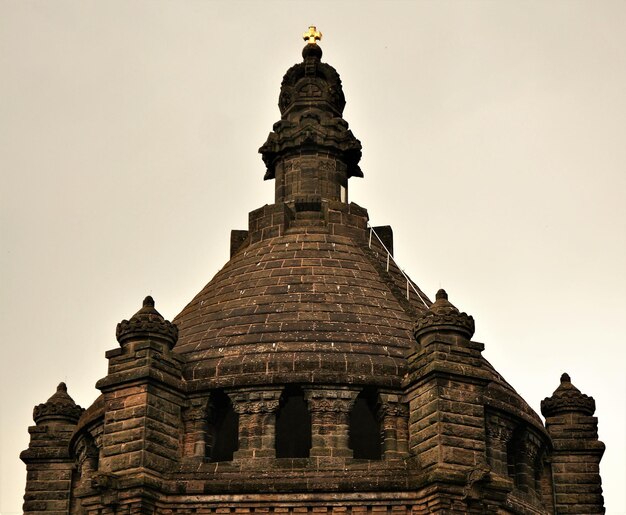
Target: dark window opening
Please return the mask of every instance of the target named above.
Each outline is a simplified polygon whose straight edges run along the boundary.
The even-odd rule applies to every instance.
[[[509,477],[514,480],[514,484],[518,487],[517,472],[518,461],[517,456],[517,442],[516,438],[511,438],[507,444],[507,469]]]
[[[380,460],[382,451],[381,440],[381,427],[376,415],[377,394],[375,390],[365,389],[358,396],[350,415],[349,443],[350,447],[353,451],[353,457],[356,459]]]
[[[311,446],[311,419],[302,390],[296,386],[287,386],[281,397],[281,406],[276,417],[276,430],[275,434],[276,458],[308,458]]]
[[[524,472],[525,468],[523,464],[523,457],[521,453],[522,446],[522,442],[524,435],[524,431],[523,427],[517,427],[507,445],[507,464],[509,477],[513,480],[515,487],[522,489],[524,488],[524,483],[529,482],[522,479],[526,476]]]
[[[233,458],[233,454],[238,448],[238,430],[239,423],[238,416],[235,412],[228,396],[222,390],[216,390],[211,395],[211,407],[209,421],[209,440],[207,447],[208,457],[213,461],[231,461]]]

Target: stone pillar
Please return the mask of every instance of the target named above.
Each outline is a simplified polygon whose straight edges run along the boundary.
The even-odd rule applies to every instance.
[[[208,399],[192,399],[188,407],[183,412],[183,421],[185,426],[183,452],[185,456],[205,458],[207,447],[210,447],[212,442],[208,441]]]
[[[276,456],[275,441],[275,430],[276,416],[279,406],[282,389],[250,388],[227,392],[232,402],[234,411],[239,415],[239,448],[234,454],[234,459],[240,460],[251,458],[272,458]]]
[[[448,301],[446,291],[439,290],[434,304],[416,323],[414,330],[417,345],[414,352],[409,358],[409,374],[406,380],[407,395],[410,403],[409,436],[410,453],[417,457],[422,467],[447,475],[457,474],[462,475],[475,468],[484,466],[486,458],[483,392],[489,379],[481,365],[481,352],[485,346],[470,339],[474,331],[473,317],[461,312]]]
[[[595,402],[593,398],[583,394],[572,384],[568,374],[562,374],[561,383],[552,396],[543,400],[540,408],[545,417],[546,429],[552,438],[553,451],[551,456],[556,514],[600,514],[605,512],[599,469],[599,464],[605,449],[604,444],[598,440],[597,425],[597,418],[593,416],[595,412]]]
[[[530,431],[525,431],[520,441],[519,456],[520,458],[518,463],[516,473],[518,480],[518,485],[521,490],[528,493],[537,493],[536,476],[538,472],[538,460],[541,449],[541,440]]]
[[[176,342],[178,333],[176,326],[167,321],[155,310],[153,298],[147,296],[142,307],[130,320],[123,320],[117,327],[117,337],[120,347],[106,353],[109,363],[108,375],[95,385],[103,392],[105,409],[100,466],[101,473],[122,475],[130,473],[159,476],[177,462],[181,453],[182,429],[181,409],[184,404],[182,389],[181,357],[171,351]]]
[[[60,383],[55,394],[44,404],[40,404],[34,408],[33,417],[36,425],[29,428],[31,437],[28,449],[22,452],[20,457],[27,467],[27,478],[23,509],[25,514],[42,513],[64,515],[69,513],[74,461],[70,455],[69,448],[70,439],[83,409],[75,404],[71,397],[67,394],[67,389],[64,383]]]
[[[515,427],[514,422],[501,414],[489,413],[486,418],[487,451],[488,463],[494,473],[506,477],[508,476],[508,445],[513,435]]]
[[[377,411],[377,416],[381,425],[381,432],[384,460],[399,459],[405,458],[408,454],[408,406],[401,401],[401,396],[394,394],[387,394],[381,393]]]
[[[308,404],[311,415],[312,446],[310,452],[310,457],[352,457],[353,453],[349,446],[349,416],[359,391],[346,388],[319,388],[317,389],[305,389],[305,398]]]

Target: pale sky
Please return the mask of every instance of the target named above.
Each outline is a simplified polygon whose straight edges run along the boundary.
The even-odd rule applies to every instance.
[[[485,356],[534,408],[558,386],[560,374],[567,370],[576,386],[596,400],[600,437],[608,447],[601,465],[607,514],[626,514],[626,383],[624,368],[626,361],[626,1],[253,2],[132,0],[70,1],[0,0],[0,322],[4,332],[0,365],[0,514],[20,513],[26,470],[17,455],[27,446],[33,406],[46,400],[63,380],[76,402],[87,408],[99,394],[94,385],[106,372],[105,351],[116,347],[115,325],[138,310],[145,295],[152,294],[162,315],[171,320],[228,260],[230,229],[247,229],[247,212],[273,201],[273,182],[263,182],[264,166],[257,150],[279,117],[277,102],[282,74],[301,59],[301,33],[312,23],[323,32],[323,58],[340,72],[347,101],[344,116],[363,145],[363,179],[350,179],[350,200],[368,209],[372,225],[393,225],[397,262],[432,299],[440,286],[446,288],[453,303],[476,318],[476,339],[486,344]]]

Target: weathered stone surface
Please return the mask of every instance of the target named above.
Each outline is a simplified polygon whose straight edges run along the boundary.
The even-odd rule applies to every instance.
[[[139,312],[116,328],[119,346],[107,352],[108,373],[96,384],[103,394],[85,412],[69,397],[63,384],[47,402],[36,407],[29,448],[21,454],[28,467],[24,513],[135,514],[498,514],[604,513],[598,465],[605,447],[598,440],[594,401],[575,388],[566,374],[552,397],[541,403],[547,426],[481,354],[485,345],[473,341],[474,319],[456,308],[441,289],[433,304],[394,262],[392,228],[370,228],[366,209],[348,201],[348,179],[360,175],[361,146],[342,117],[345,101],[337,71],[321,61],[321,48],[309,43],[303,51],[303,61],[285,74],[279,101],[281,116],[261,150],[267,168],[266,179],[275,179],[275,203],[250,212],[248,229],[231,233],[229,261],[171,323],[163,319],[148,296]],[[306,37],[320,38],[312,27]]]

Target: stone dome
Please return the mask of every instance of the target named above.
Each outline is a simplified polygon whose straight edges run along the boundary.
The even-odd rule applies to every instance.
[[[179,340],[175,350],[186,357],[185,379],[215,386],[250,384],[304,382],[362,384],[399,386],[406,371],[406,356],[412,341],[413,314],[426,309],[415,294],[406,302],[394,277],[381,267],[382,249],[369,250],[365,230],[361,239],[322,232],[308,235],[304,229],[254,243],[238,252],[215,277],[174,320],[179,329]]]

